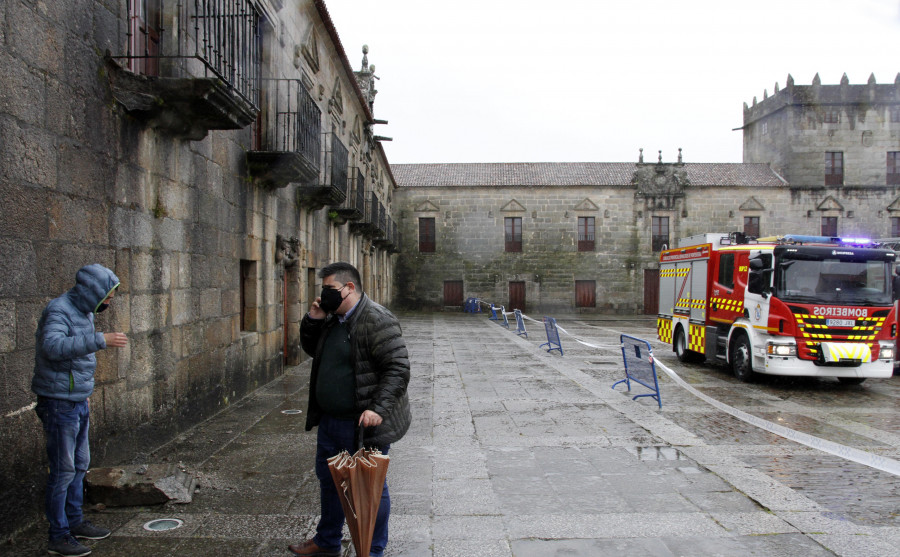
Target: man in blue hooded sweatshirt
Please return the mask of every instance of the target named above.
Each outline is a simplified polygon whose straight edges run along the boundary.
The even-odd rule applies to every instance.
[[[95,352],[106,348],[127,346],[127,336],[123,333],[103,333],[95,331],[94,316],[108,307],[120,282],[111,270],[99,264],[91,264],[80,269],[76,275],[76,285],[63,295],[50,301],[44,310],[37,327],[35,362],[32,390],[37,394],[36,411],[42,422],[46,437],[49,471],[45,497],[45,509],[49,525],[49,554],[82,557],[92,552],[77,539],[102,539],[111,535],[108,529],[95,526],[83,519],[83,479],[89,465],[90,455],[88,435],[89,425],[89,407],[88,398],[93,391],[96,362]]]

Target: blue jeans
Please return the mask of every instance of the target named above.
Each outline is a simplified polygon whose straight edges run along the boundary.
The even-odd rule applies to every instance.
[[[83,499],[83,479],[89,466],[90,456],[88,435],[89,427],[89,407],[87,401],[75,402],[39,397],[36,412],[42,422],[46,437],[46,445],[49,464],[49,474],[45,495],[45,510],[49,525],[49,537],[51,541],[58,539],[69,533],[71,527],[79,526],[83,519],[82,509]]]
[[[346,450],[352,454],[355,452],[355,435],[358,428],[356,420],[344,420],[323,416],[318,427],[317,442],[317,450],[315,468],[320,487],[321,516],[317,528],[317,533],[313,540],[318,546],[328,551],[341,551],[342,528],[345,518],[338,493],[327,464],[327,459],[338,454],[341,450]],[[370,555],[381,556],[387,544],[388,538],[388,522],[390,510],[390,498],[386,480],[385,482],[375,525]],[[389,444],[378,448],[386,456],[389,449]]]

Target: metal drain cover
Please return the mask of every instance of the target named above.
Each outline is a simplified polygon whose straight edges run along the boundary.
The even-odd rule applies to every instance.
[[[164,518],[150,521],[144,524],[143,528],[148,531],[155,532],[166,531],[176,529],[183,525],[183,520],[172,518]]]

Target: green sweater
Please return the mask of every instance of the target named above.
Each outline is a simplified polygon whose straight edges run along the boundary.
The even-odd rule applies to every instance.
[[[319,375],[316,384],[316,397],[323,412],[333,417],[341,419],[354,419],[357,415],[355,400],[355,376],[350,359],[350,350],[349,333],[346,323],[340,323],[333,327],[328,334],[324,344],[319,365]]]

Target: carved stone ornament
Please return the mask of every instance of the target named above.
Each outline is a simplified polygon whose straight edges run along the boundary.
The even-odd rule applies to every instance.
[[[862,132],[861,141],[862,145],[866,147],[871,147],[873,144],[873,131],[867,130]]]
[[[299,259],[299,239],[295,237],[286,238],[278,234],[276,239],[275,264],[283,264],[285,268],[290,268],[296,265]]]

